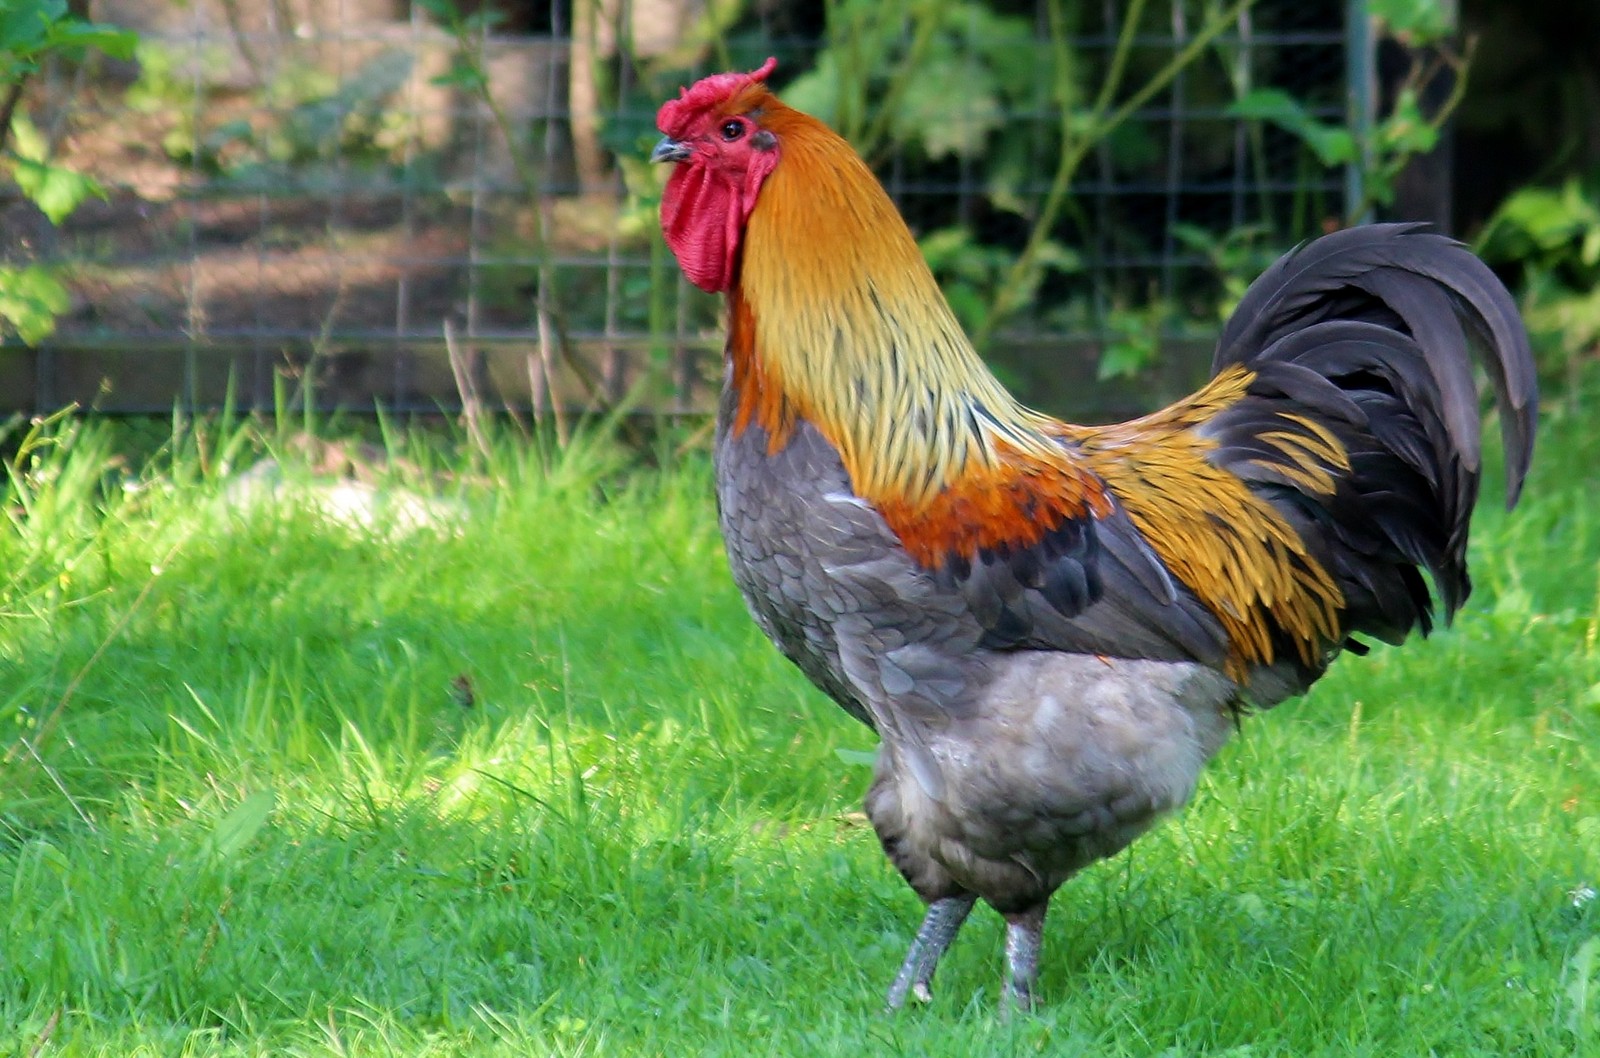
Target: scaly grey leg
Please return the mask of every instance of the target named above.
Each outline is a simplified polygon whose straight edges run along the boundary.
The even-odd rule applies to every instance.
[[[1005,914],[1007,929],[1005,949],[1007,965],[1007,977],[1002,998],[1002,1014],[1009,1013],[1013,1007],[1023,1011],[1031,1010],[1034,1002],[1033,992],[1037,979],[1043,924],[1049,901],[1045,901],[1022,912]]]
[[[976,897],[969,894],[939,899],[931,903],[903,964],[888,993],[886,1006],[890,1011],[902,1008],[908,993],[924,1004],[931,999],[931,981],[940,958],[946,950],[975,904]]]

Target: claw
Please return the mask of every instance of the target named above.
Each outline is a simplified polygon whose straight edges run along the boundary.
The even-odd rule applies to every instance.
[[[923,1004],[932,1000],[931,983],[938,962],[974,906],[976,896],[965,895],[943,898],[931,903],[903,964],[886,997],[886,1011],[900,1010],[908,995]]]

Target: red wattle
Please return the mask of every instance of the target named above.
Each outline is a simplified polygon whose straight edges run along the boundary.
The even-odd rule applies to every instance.
[[[713,293],[725,291],[731,286],[733,249],[736,232],[730,233],[726,224],[714,222],[711,218],[739,217],[733,188],[700,165],[679,164],[669,179],[662,199],[661,216],[664,237],[688,279],[702,289]]]

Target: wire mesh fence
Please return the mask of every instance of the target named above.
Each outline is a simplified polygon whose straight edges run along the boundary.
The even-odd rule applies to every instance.
[[[1202,344],[1239,273],[1343,211],[1346,173],[1320,165],[1302,138],[1236,110],[1245,94],[1278,88],[1330,123],[1346,118],[1346,0],[1260,0],[1208,42],[1199,38],[1223,8],[1213,0],[956,0],[915,7],[892,4],[601,0],[454,8],[442,0],[277,0],[246,8],[235,0],[101,0],[93,15],[140,31],[138,61],[51,68],[30,87],[29,111],[62,160],[100,176],[108,190],[55,229],[19,198],[0,202],[0,257],[61,264],[74,298],[48,342],[0,347],[0,400],[13,407],[52,408],[69,401],[123,413],[308,399],[316,404],[431,412],[471,400],[533,411],[637,401],[644,409],[693,412],[710,408],[720,370],[717,300],[684,283],[654,229],[659,176],[646,164],[657,103],[697,76],[778,56],[778,91],[827,114],[860,145],[921,240],[953,302],[1013,383],[1044,404],[1072,404],[1106,354],[1159,336]],[[1190,60],[1084,156],[1057,217],[1041,221],[1064,143],[1108,76],[1120,74],[1124,99],[1187,52]],[[1017,253],[1037,234],[1040,265],[1017,312],[992,315]]]

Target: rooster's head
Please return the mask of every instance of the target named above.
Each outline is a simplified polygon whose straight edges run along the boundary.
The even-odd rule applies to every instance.
[[[777,163],[780,154],[778,137],[761,123],[766,110],[779,105],[763,83],[777,65],[772,58],[752,73],[724,73],[704,78],[661,106],[656,123],[665,136],[652,151],[651,161],[677,163],[662,197],[662,225],[667,241],[689,280],[709,292],[725,291],[732,285],[739,241],[762,184]]]

